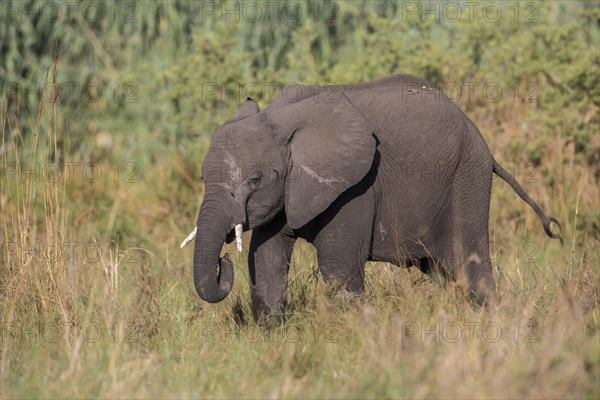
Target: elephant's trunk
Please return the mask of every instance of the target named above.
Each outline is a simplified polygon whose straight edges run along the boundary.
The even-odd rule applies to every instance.
[[[219,257],[220,251],[225,241],[227,234],[232,229],[231,212],[223,207],[223,202],[216,198],[205,198],[201,207],[197,223],[197,234],[194,253],[194,284],[197,292],[202,299],[211,303],[221,302],[230,292],[233,286],[233,266],[227,254],[223,258]]]

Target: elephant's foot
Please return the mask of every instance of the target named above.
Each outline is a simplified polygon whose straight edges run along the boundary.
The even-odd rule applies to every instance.
[[[279,325],[283,322],[284,313],[286,305],[286,301],[284,300],[273,303],[271,306],[264,297],[252,293],[251,296],[252,309],[255,322],[262,326],[271,327]]]

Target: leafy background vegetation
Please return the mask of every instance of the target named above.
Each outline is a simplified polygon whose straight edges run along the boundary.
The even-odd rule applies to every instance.
[[[500,18],[481,1],[470,15],[464,2],[460,19],[445,2],[280,2],[270,15],[262,2],[259,17],[243,2],[80,2],[70,16],[47,7],[53,2],[23,1],[1,3],[0,64],[2,146],[0,235],[2,246],[0,277],[0,396],[5,397],[483,397],[599,397],[600,199],[599,77],[600,11],[597,2],[499,2]],[[200,164],[214,129],[228,119],[247,94],[256,98],[263,108],[286,83],[350,83],[373,80],[396,72],[424,76],[446,90],[479,127],[496,158],[509,169],[547,212],[561,220],[565,246],[546,238],[534,213],[501,181],[494,182],[490,220],[491,250],[503,303],[499,310],[483,311],[469,306],[451,289],[441,289],[416,271],[380,263],[367,266],[367,294],[359,298],[329,294],[319,277],[315,254],[308,244],[297,245],[290,273],[290,311],[285,325],[269,330],[254,326],[249,309],[244,256],[236,256],[236,284],[231,297],[216,306],[200,302],[192,286],[190,247],[181,252],[177,246],[194,224],[201,198]]]

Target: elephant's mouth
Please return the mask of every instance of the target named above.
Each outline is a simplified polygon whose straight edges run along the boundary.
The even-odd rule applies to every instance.
[[[253,229],[254,227],[262,225],[270,220],[279,212],[275,210],[270,212],[266,215],[260,218],[255,220],[248,223],[242,223],[243,228],[243,232]],[[235,239],[235,227],[226,234],[225,243],[230,245]]]
[[[225,239],[225,243],[228,244],[232,243],[235,238],[237,246],[238,251],[242,252],[243,246],[242,237],[243,231],[248,230],[248,225],[240,223],[234,226],[226,235]],[[197,231],[197,226],[184,240],[181,244],[180,247],[181,249],[191,242],[196,239]]]
[[[247,224],[244,224],[244,231],[252,229],[263,225],[267,223],[273,219],[276,215],[280,213],[283,206],[279,204],[272,204],[255,201],[248,208],[249,219]]]
[[[225,240],[226,244],[229,244],[233,242],[235,238],[235,233],[234,229],[230,229],[232,230],[228,232]]]
[[[241,245],[241,235],[243,232],[248,230],[249,228],[247,223],[241,223],[239,224],[238,224],[226,234],[225,243],[228,244],[232,243],[236,238],[236,228],[240,226],[241,226],[241,228],[239,234],[238,250],[241,251],[240,249]]]

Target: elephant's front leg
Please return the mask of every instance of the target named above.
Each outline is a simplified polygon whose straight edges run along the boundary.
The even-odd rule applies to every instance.
[[[342,198],[344,206],[338,209],[333,208],[331,220],[323,227],[313,242],[317,250],[318,264],[325,281],[335,287],[340,288],[356,293],[364,292],[364,274],[365,264],[370,253],[373,221],[373,194],[370,190],[360,196],[356,196],[351,191],[348,196],[355,196],[353,200],[347,202]],[[329,218],[325,214],[324,219]]]
[[[278,318],[282,316],[286,302],[287,286],[287,278],[290,260],[295,240],[293,233],[285,224],[285,218],[280,218],[266,225],[253,230],[248,260],[252,308],[255,320],[261,322],[272,316]]]

